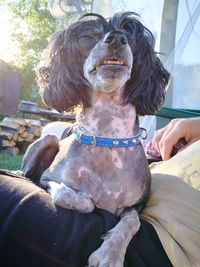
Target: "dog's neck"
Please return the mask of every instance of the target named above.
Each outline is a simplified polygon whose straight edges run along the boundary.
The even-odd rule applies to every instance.
[[[77,121],[89,132],[97,136],[102,136],[112,138],[127,138],[133,136],[133,128],[135,123],[136,117],[136,113],[135,108],[131,105],[127,105],[123,106],[121,103],[120,98],[116,93],[105,93],[101,92],[93,95],[92,107],[85,109],[82,114],[78,117]]]

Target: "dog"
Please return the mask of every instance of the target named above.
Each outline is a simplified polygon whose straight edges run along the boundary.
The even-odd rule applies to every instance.
[[[127,247],[131,239],[138,231],[140,226],[139,213],[144,206],[150,193],[151,177],[141,140],[145,137],[145,130],[139,127],[138,115],[154,114],[164,101],[166,88],[170,76],[168,72],[163,66],[154,49],[154,38],[151,32],[141,23],[137,14],[132,12],[126,12],[116,14],[108,20],[97,14],[86,14],[66,29],[56,32],[51,39],[48,48],[47,64],[40,68],[38,80],[42,97],[45,103],[61,112],[73,110],[79,106],[79,112],[75,123],[72,127],[68,127],[68,136],[60,141],[55,135],[47,135],[39,139],[29,147],[24,157],[22,168],[25,175],[34,179],[40,178],[40,183],[46,187],[56,205],[85,213],[94,211],[95,207],[104,209],[120,217],[118,224],[103,237],[104,241],[100,247],[90,255],[87,266],[97,266],[122,267]]]

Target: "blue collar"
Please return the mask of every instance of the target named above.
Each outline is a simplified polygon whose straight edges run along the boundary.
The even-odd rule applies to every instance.
[[[147,136],[146,129],[142,128],[139,128],[139,133],[131,138],[123,138],[121,139],[117,138],[111,139],[113,138],[109,138],[91,135],[85,135],[84,133],[86,130],[82,127],[79,125],[74,125],[73,129],[72,127],[72,132],[75,136],[76,140],[78,140],[81,144],[98,146],[113,147],[132,147],[141,144],[141,140],[146,139]]]

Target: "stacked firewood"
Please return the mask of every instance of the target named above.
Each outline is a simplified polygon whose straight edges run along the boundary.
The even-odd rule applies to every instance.
[[[23,118],[11,117],[5,117],[0,123],[0,148],[7,151],[13,155],[15,156],[21,152],[24,152],[28,145],[40,137],[42,126],[42,121],[40,120],[27,119]]]

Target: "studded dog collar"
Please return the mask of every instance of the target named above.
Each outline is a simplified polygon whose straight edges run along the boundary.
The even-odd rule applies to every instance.
[[[82,126],[78,125],[74,125],[73,129],[72,127],[72,132],[75,136],[76,140],[78,140],[81,144],[88,145],[100,146],[111,147],[132,147],[141,144],[141,140],[142,140],[146,139],[147,135],[147,133],[146,129],[142,128],[139,128],[139,133],[131,138],[110,138],[92,135],[87,135],[83,133],[86,131]]]

